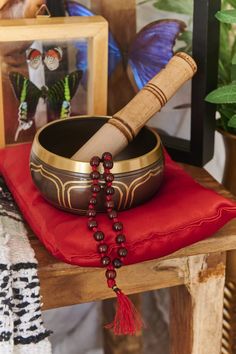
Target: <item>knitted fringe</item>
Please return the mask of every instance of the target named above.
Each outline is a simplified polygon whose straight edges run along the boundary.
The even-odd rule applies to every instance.
[[[0,354],[51,354],[51,346],[48,337],[51,333],[44,328],[41,313],[41,300],[39,292],[40,288],[39,281],[37,274],[37,262],[27,237],[27,231],[23,223],[15,218],[8,216],[4,212],[4,215],[0,215]]]
[[[13,315],[11,310],[12,290],[12,281],[10,268],[9,253],[9,249],[7,245],[9,238],[3,231],[3,226],[0,222],[0,354],[8,354],[13,353]]]

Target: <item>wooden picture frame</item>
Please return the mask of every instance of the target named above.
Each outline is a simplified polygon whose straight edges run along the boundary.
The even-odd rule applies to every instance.
[[[69,41],[86,39],[88,44],[87,55],[88,64],[87,95],[87,114],[91,115],[95,114],[100,115],[105,115],[107,110],[107,73],[108,51],[108,25],[106,20],[100,16],[92,17],[59,17],[49,18],[41,17],[34,19],[26,19],[0,20],[0,46],[5,46],[12,43],[17,45],[21,42],[46,41],[54,41],[58,40]],[[3,97],[4,89],[2,72],[6,70],[4,61],[0,60],[0,147],[6,146],[6,140],[5,121],[7,113]]]

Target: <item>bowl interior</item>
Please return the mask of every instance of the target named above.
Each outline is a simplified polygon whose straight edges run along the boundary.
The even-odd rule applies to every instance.
[[[109,118],[87,117],[83,118],[82,117],[69,119],[61,120],[45,127],[40,133],[38,138],[41,145],[42,146],[49,151],[55,154],[69,159],[91,136],[104,125]],[[119,154],[115,158],[116,161],[131,159],[144,155],[153,149],[157,143],[157,139],[154,133],[146,127],[144,127],[130,144]]]

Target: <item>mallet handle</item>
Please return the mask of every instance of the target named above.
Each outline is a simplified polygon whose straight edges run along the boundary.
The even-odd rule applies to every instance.
[[[96,155],[100,156],[105,151],[111,152],[114,156],[122,150],[137,135],[140,130],[153,115],[160,110],[182,85],[194,75],[197,69],[196,63],[190,56],[185,53],[179,52],[171,58],[166,67],[159,72],[154,78],[150,80],[142,90],[122,109],[118,112],[95,134],[89,139],[87,143],[72,156],[72,159],[83,161],[89,161],[92,156]]]

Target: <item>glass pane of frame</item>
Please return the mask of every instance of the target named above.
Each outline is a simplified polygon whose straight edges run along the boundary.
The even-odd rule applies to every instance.
[[[107,99],[107,60],[108,34],[107,23],[103,18],[95,16],[91,18],[67,17],[57,18],[42,18],[26,20],[22,19],[14,20],[0,20],[1,81],[0,102],[1,107],[0,116],[0,145],[31,141],[34,137],[35,131],[45,124],[53,120],[72,116],[90,114],[106,115]]]
[[[66,118],[70,116],[88,113],[87,102],[87,78],[89,74],[87,52],[88,42],[85,38],[77,41],[35,41],[9,42],[1,48],[2,54],[5,47],[6,53],[2,58],[3,99],[4,120],[5,134],[5,143],[9,144],[28,141],[32,140],[36,131],[44,125],[53,120],[61,118]],[[81,59],[82,57],[84,70],[80,70],[81,66]],[[78,51],[81,57],[78,60]],[[77,64],[80,59],[80,65]]]
[[[173,38],[172,29],[171,25],[173,20],[173,26],[177,21],[181,22],[183,31],[181,31],[173,47],[173,51],[184,51],[191,55],[192,49],[192,35],[193,13],[193,0],[187,0],[183,7],[183,0],[177,1],[145,1],[139,0],[136,7],[137,31],[139,31],[145,26],[155,21],[160,21],[159,28],[163,33],[162,37],[157,35],[156,41],[163,41],[163,47],[169,43],[167,42]],[[178,137],[190,141],[191,111],[191,83],[189,80],[162,109],[158,114],[149,121],[148,125],[156,128],[164,134],[170,137]],[[165,57],[165,53],[156,51],[156,61],[160,57],[160,61]],[[165,30],[167,21],[170,21],[169,31]]]
[[[127,65],[127,59],[129,58],[130,50],[135,41],[135,21],[130,17],[135,16],[138,30],[153,21],[170,18],[184,21],[187,26],[184,34],[173,49],[191,52],[198,65],[198,71],[191,83],[187,83],[158,115],[149,124],[154,125],[158,128],[162,136],[162,140],[174,159],[197,165],[203,165],[212,158],[214,149],[215,115],[215,109],[204,101],[205,95],[216,87],[217,83],[218,50],[219,38],[219,24],[215,17],[215,13],[220,9],[220,0],[130,0],[122,1],[93,0],[85,2],[88,7],[91,3],[93,9],[107,18],[114,36],[118,41],[122,50],[123,66]],[[125,91],[126,98],[131,99],[134,93],[129,88],[128,79],[123,76],[123,81],[119,89]],[[139,43],[139,48],[144,49],[149,45],[147,37],[146,43]],[[121,16],[118,22],[113,14],[119,12]],[[126,25],[120,26],[121,19],[126,19]],[[152,63],[147,60],[144,64],[148,68]],[[168,32],[163,32],[163,36],[168,36]],[[109,79],[111,88],[113,83],[110,77]],[[116,76],[116,85],[120,77]],[[114,96],[109,102],[114,102]],[[113,75],[118,74],[116,69]],[[127,103],[124,98],[122,103]]]

